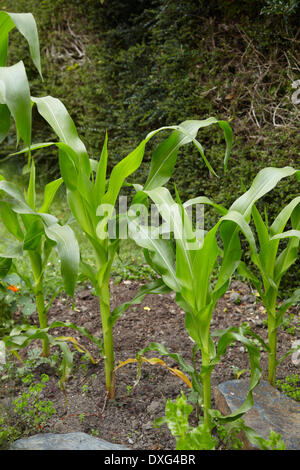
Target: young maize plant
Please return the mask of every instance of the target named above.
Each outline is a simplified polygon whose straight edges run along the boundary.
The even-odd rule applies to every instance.
[[[35,149],[45,148],[50,145],[57,145],[59,152],[59,165],[62,179],[66,186],[69,206],[76,220],[94,249],[96,261],[96,269],[81,260],[81,270],[92,283],[99,298],[101,316],[107,392],[109,398],[113,398],[115,393],[114,368],[113,325],[117,317],[111,315],[110,306],[109,277],[114,257],[119,245],[118,236],[111,238],[107,228],[108,220],[112,215],[121,189],[127,177],[136,171],[142,162],[147,142],[160,131],[169,129],[173,131],[169,137],[156,148],[153,155],[147,184],[149,188],[154,188],[167,182],[171,176],[175,165],[179,148],[183,145],[193,142],[210,171],[216,174],[206,158],[202,147],[196,139],[199,129],[217,123],[224,132],[226,143],[224,165],[226,169],[232,143],[232,132],[228,123],[214,118],[209,118],[202,121],[186,121],[177,126],[165,127],[152,132],[126,157],[121,160],[113,169],[107,179],[107,135],[103,146],[100,161],[90,159],[83,143],[77,133],[75,125],[62,102],[50,96],[40,98],[30,97],[28,84],[23,63],[21,62],[12,68],[3,68],[0,78],[6,107],[1,111],[8,120],[8,109],[14,117],[19,135],[28,147],[17,153],[28,152],[31,166],[31,175],[26,202],[22,201],[16,191],[11,191],[6,182],[1,183],[1,189],[14,198],[13,213],[20,213],[24,219],[30,217],[35,223],[34,237],[28,236],[30,243],[35,243],[43,229],[48,239],[57,243],[57,247],[62,250],[65,280],[72,284],[72,293],[74,288],[74,281],[77,276],[78,256],[76,240],[61,240],[67,229],[58,228],[56,220],[40,212],[48,207],[36,211],[34,187],[35,171],[31,153]],[[3,30],[8,32],[16,23],[29,42],[34,59],[40,70],[37,34],[31,27],[33,19],[31,15],[19,17],[15,15],[3,13],[0,19],[6,25]],[[59,138],[58,142],[31,145],[31,108],[35,104],[38,111]],[[38,303],[41,307],[42,326],[46,326],[42,305],[41,288],[40,283],[45,263],[46,256],[42,257],[40,252],[29,250],[35,278],[37,298]],[[51,183],[50,193],[54,193],[61,181]],[[2,50],[7,50],[5,42]],[[20,242],[24,241],[20,232]],[[19,19],[13,23],[14,18]]]
[[[258,292],[267,312],[268,338],[268,367],[269,383],[274,387],[276,382],[276,369],[278,364],[295,350],[292,349],[277,361],[277,338],[278,330],[283,322],[284,315],[290,306],[300,301],[300,288],[297,288],[291,297],[287,299],[279,306],[278,304],[280,283],[284,275],[299,258],[300,224],[300,196],[294,198],[291,202],[284,207],[269,227],[267,217],[264,221],[258,209],[253,205],[251,215],[254,223],[259,246],[259,252],[257,252],[253,245],[250,245],[251,255],[252,261],[258,270],[259,278],[244,261],[240,263],[239,270],[242,275],[249,279]],[[288,242],[284,249],[279,250],[279,246],[280,240],[287,238]],[[291,224],[291,230],[283,231],[289,221]]]
[[[221,358],[232,341],[241,341],[248,349],[250,361],[251,377],[248,396],[242,407],[225,419],[234,419],[240,416],[253,405],[252,392],[260,379],[259,353],[254,344],[247,336],[255,334],[248,328],[230,328],[224,331],[210,332],[211,321],[216,303],[228,288],[231,276],[241,263],[242,253],[239,234],[241,231],[251,246],[253,260],[258,263],[259,259],[253,234],[248,223],[256,201],[272,190],[281,179],[295,174],[296,170],[290,167],[283,168],[265,168],[258,173],[249,190],[234,202],[229,210],[220,205],[215,204],[206,197],[199,197],[181,204],[178,195],[176,203],[167,188],[159,187],[149,190],[140,187],[135,199],[136,207],[132,206],[132,213],[128,212],[130,235],[137,244],[144,249],[145,257],[150,266],[160,275],[160,285],[176,293],[176,301],[186,312],[185,323],[189,336],[193,339],[201,353],[201,370],[200,374],[202,385],[198,387],[203,396],[204,422],[209,428],[211,424],[211,373],[215,365]],[[193,229],[191,221],[186,211],[189,206],[196,203],[213,205],[221,215],[219,221],[208,231],[197,237]],[[145,196],[154,202],[172,235],[168,240],[165,236],[165,224],[158,227],[142,225],[136,214],[142,212],[142,207],[145,203]],[[169,354],[162,345],[153,344],[137,354],[139,358],[148,350],[159,352],[163,355],[169,355],[179,363],[183,371],[192,375],[193,387],[197,381],[197,377],[192,367],[188,365],[176,354]],[[279,263],[287,266],[291,259],[292,244]],[[120,306],[113,314],[120,315],[131,303],[127,303]],[[144,286],[137,296],[139,302],[149,290]],[[284,213],[286,217],[295,205],[295,200]],[[274,240],[274,229],[279,230],[278,222],[274,222],[272,236]],[[222,241],[222,251],[218,245],[218,232]],[[216,264],[218,268],[217,282],[214,281]],[[219,336],[216,348],[212,339]],[[254,336],[267,347],[259,337]],[[295,236],[294,232],[286,235]],[[281,218],[280,230],[283,226]]]
[[[62,177],[47,184],[44,190],[44,199],[42,205],[38,208],[36,204],[36,173],[35,164],[31,154],[32,105],[28,81],[23,61],[9,67],[5,66],[7,54],[8,34],[15,26],[28,41],[32,59],[42,77],[40,62],[39,43],[35,20],[31,14],[14,14],[0,11],[0,102],[0,139],[2,143],[10,130],[11,116],[14,119],[18,136],[18,144],[21,139],[28,148],[28,159],[29,181],[28,188],[24,195],[18,186],[7,181],[0,174],[0,213],[2,222],[7,231],[13,236],[14,242],[8,243],[0,256],[1,270],[1,278],[5,277],[8,272],[17,272],[17,266],[13,260],[25,256],[29,259],[32,271],[33,280],[26,274],[18,273],[35,295],[36,306],[39,319],[40,329],[48,328],[47,313],[50,303],[46,306],[43,283],[43,278],[49,257],[54,247],[58,252],[61,263],[61,271],[66,293],[73,297],[77,278],[79,263],[79,247],[75,236],[69,225],[62,226],[55,217],[48,213],[54,197],[62,182]],[[43,346],[43,355],[47,356],[49,352],[49,336],[45,333],[42,338]],[[12,332],[12,336],[7,340],[12,347],[13,341],[12,337],[17,332]]]
[[[119,162],[112,170],[107,179],[107,164],[108,156],[106,136],[99,161],[89,159],[87,152],[82,142],[79,138],[74,124],[64,105],[57,99],[48,96],[43,98],[32,98],[39,112],[51,126],[61,141],[44,144],[36,144],[33,149],[55,144],[59,150],[59,164],[62,178],[67,188],[67,196],[69,206],[80,227],[93,247],[97,265],[95,270],[81,259],[81,271],[91,282],[99,299],[102,327],[107,393],[109,398],[113,398],[115,393],[115,386],[113,334],[113,326],[118,316],[111,315],[109,283],[111,269],[114,258],[119,246],[118,232],[111,236],[107,228],[109,221],[113,216],[118,197],[127,177],[136,171],[142,162],[147,142],[160,131],[169,129],[173,131],[170,136],[157,147],[153,154],[148,180],[152,187],[166,183],[171,176],[175,165],[179,148],[183,145],[193,142],[211,171],[214,171],[206,159],[202,147],[196,139],[197,132],[201,128],[217,123],[224,131],[227,146],[225,160],[226,166],[232,142],[232,132],[228,123],[211,118],[201,121],[186,121],[177,126],[165,127],[152,132],[141,142],[137,148]]]

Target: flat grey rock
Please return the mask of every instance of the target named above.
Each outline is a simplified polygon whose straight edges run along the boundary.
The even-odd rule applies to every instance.
[[[129,449],[121,445],[111,443],[102,439],[96,438],[82,432],[73,432],[75,433],[59,434],[50,433],[38,434],[30,437],[17,440],[10,446],[10,450],[129,450]]]
[[[253,391],[254,406],[243,416],[245,423],[265,439],[269,438],[270,429],[281,435],[281,439],[285,442],[287,450],[300,450],[300,403],[284,395],[265,381],[261,381],[259,385]],[[214,395],[216,406],[223,415],[229,414],[237,410],[245,400],[249,387],[249,381],[240,379],[225,382],[214,388]],[[244,440],[247,449],[253,448],[250,443]]]

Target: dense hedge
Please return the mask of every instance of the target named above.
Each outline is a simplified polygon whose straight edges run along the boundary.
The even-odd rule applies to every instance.
[[[205,2],[201,0],[162,0],[106,1],[92,0],[68,2],[64,0],[6,0],[5,5],[8,11],[32,11],[38,24],[42,54],[44,77],[43,84],[27,59],[32,94],[50,94],[59,98],[66,104],[92,157],[99,155],[106,130],[109,136],[110,165],[114,164],[134,148],[149,131],[164,125],[172,125],[187,119],[201,119],[212,116],[222,119],[231,119],[235,140],[228,172],[224,175],[222,169],[224,142],[221,130],[216,128],[199,132],[199,139],[220,178],[211,177],[196,151],[189,147],[180,153],[171,187],[175,180],[183,200],[203,193],[227,206],[248,186],[257,172],[265,166],[299,165],[300,138],[299,133],[300,106],[291,104],[292,82],[299,78],[299,34],[296,29],[300,2],[292,2],[296,8],[279,13],[277,0],[235,2],[228,0]],[[284,181],[265,199],[271,219],[283,205],[296,195],[292,181]],[[57,169],[57,157],[54,150],[40,153],[39,162],[46,175],[54,174]],[[28,56],[26,46],[16,33],[11,38],[11,61]],[[34,126],[34,141],[53,139],[37,115]],[[12,133],[0,153],[0,158],[5,157],[15,143]],[[137,177],[142,181],[147,165],[147,158]],[[207,215],[208,222],[214,215]]]

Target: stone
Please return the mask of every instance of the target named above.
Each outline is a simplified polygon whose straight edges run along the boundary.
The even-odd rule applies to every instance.
[[[43,433],[32,436],[28,438],[24,438],[17,440],[10,446],[10,450],[130,450],[124,446],[118,444],[114,444],[99,438],[94,437],[82,432],[75,432],[73,433],[62,434],[48,433]]]
[[[240,301],[240,297],[239,293],[235,292],[232,292],[230,295],[230,301],[232,302],[236,302]]]
[[[246,294],[242,296],[241,300],[244,302],[251,304],[256,303],[256,297],[254,295],[248,294]]]
[[[295,365],[296,367],[300,367],[300,349],[298,349],[294,352],[293,352],[291,360],[294,366]],[[292,348],[300,348],[300,340],[297,340],[292,343]]]
[[[280,434],[282,439],[285,443],[287,450],[300,450],[300,403],[284,395],[265,381],[261,381],[259,385],[254,389],[253,394],[254,405],[243,417],[245,424],[255,430],[259,435],[265,439],[269,439],[269,434],[271,429],[275,432]],[[230,414],[238,409],[244,402],[249,389],[249,379],[240,379],[223,382],[214,388],[214,397],[217,409],[224,415]],[[256,448],[248,441],[245,436],[241,436],[245,444],[245,448],[251,450]]]
[[[153,401],[147,408],[147,412],[153,414],[151,413],[155,413],[161,410],[162,409],[162,405],[161,402],[157,401]]]

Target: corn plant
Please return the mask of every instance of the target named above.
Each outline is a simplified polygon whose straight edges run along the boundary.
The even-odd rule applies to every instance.
[[[27,346],[32,340],[41,339],[43,346],[43,356],[49,355],[50,344],[61,347],[63,355],[61,384],[62,388],[72,368],[72,354],[66,342],[71,342],[80,352],[85,351],[73,337],[53,337],[49,331],[47,312],[55,296],[46,304],[43,281],[48,259],[53,249],[57,249],[61,264],[61,272],[66,293],[73,297],[77,278],[79,259],[79,247],[73,232],[68,225],[61,226],[56,218],[48,213],[57,191],[63,182],[62,177],[45,185],[43,203],[37,208],[36,199],[36,168],[31,152],[32,105],[29,86],[24,65],[21,61],[9,67],[6,66],[9,33],[15,26],[28,42],[31,57],[42,79],[38,34],[35,21],[31,13],[19,14],[0,12],[0,143],[4,140],[9,132],[12,118],[14,119],[18,138],[17,145],[21,141],[27,146],[29,181],[27,189],[24,193],[17,185],[7,181],[0,174],[0,213],[3,225],[14,242],[7,242],[0,256],[0,277],[4,278],[9,273],[16,272],[34,295],[39,322],[39,326],[19,325],[12,329],[8,335],[1,338],[5,345],[9,349],[18,357],[18,350]],[[17,259],[26,256],[32,269],[30,273],[18,272]],[[54,322],[51,327],[68,326],[74,329],[79,329],[71,323]],[[85,329],[78,327],[81,332],[97,343],[97,338],[92,337]]]
[[[228,123],[212,118],[201,121],[186,121],[179,126],[166,127],[152,132],[142,141],[140,145],[114,167],[107,183],[107,135],[103,147],[100,162],[90,159],[83,143],[79,137],[74,123],[61,101],[49,96],[29,99],[29,86],[24,78],[17,88],[19,95],[12,90],[13,102],[19,106],[21,99],[26,100],[26,113],[19,114],[13,113],[19,133],[27,147],[21,152],[28,152],[30,161],[32,150],[55,144],[59,150],[59,163],[61,176],[67,188],[68,203],[73,214],[94,249],[96,261],[96,270],[82,260],[81,267],[83,272],[91,281],[99,298],[102,326],[107,392],[111,399],[115,394],[114,375],[113,324],[110,310],[109,280],[112,263],[119,244],[118,237],[111,239],[107,230],[107,221],[112,214],[120,191],[127,177],[137,170],[142,162],[147,142],[160,130],[173,129],[172,133],[163,143],[158,146],[153,155],[147,185],[151,189],[168,181],[172,174],[176,161],[179,148],[183,145],[193,142],[211,172],[216,173],[206,158],[201,144],[195,139],[199,129],[216,123],[223,129],[227,145],[225,154],[224,165],[226,167],[232,143],[232,132]],[[31,115],[31,105],[36,105],[38,111],[48,123],[59,138],[59,142],[31,145],[30,137]],[[31,216],[38,216],[44,224],[47,237],[56,241],[57,233],[53,224],[48,223],[50,219],[36,212],[34,202],[34,165],[32,160],[31,173],[26,209],[23,202],[15,198],[14,213],[21,206],[21,213]],[[77,272],[77,258],[75,255],[72,274],[69,270],[67,278],[75,279]],[[20,82],[21,70],[24,76],[23,64],[19,63],[14,73]],[[41,279],[41,264],[39,258],[39,265],[33,265],[37,274],[37,279]],[[10,23],[12,16],[8,14],[2,18]],[[1,186],[10,196],[6,183]],[[75,244],[69,242],[68,246],[70,250]],[[36,35],[33,44],[37,46]],[[10,85],[5,83],[8,90]]]
[[[27,147],[29,178],[28,188],[24,195],[16,184],[6,181],[1,174],[0,179],[0,214],[4,226],[14,239],[13,243],[7,244],[0,258],[1,266],[1,276],[3,277],[10,271],[18,271],[14,260],[20,257],[27,256],[31,266],[33,279],[23,273],[18,273],[23,279],[29,288],[34,292],[40,328],[48,328],[47,313],[50,304],[46,305],[43,283],[43,278],[49,257],[54,247],[57,249],[61,263],[61,271],[65,289],[70,296],[74,295],[79,263],[79,248],[74,234],[69,225],[60,225],[55,217],[49,214],[49,210],[56,193],[63,181],[62,177],[47,184],[44,190],[44,200],[39,208],[36,203],[36,168],[31,152],[32,114],[32,105],[29,86],[25,68],[22,61],[9,67],[5,66],[7,51],[8,33],[16,26],[28,41],[32,59],[41,76],[40,58],[38,36],[35,21],[31,14],[16,14],[0,12],[1,33],[0,38],[0,63],[4,66],[0,66],[0,87],[1,103],[0,107],[1,121],[1,141],[9,133],[11,117],[14,119],[18,137],[18,144],[21,139]],[[44,336],[43,343],[43,355],[47,356],[49,352],[49,340]]]
[[[168,238],[164,237],[165,225],[158,227],[142,225],[136,216],[136,208],[133,209],[130,219],[130,235],[144,250],[146,260],[159,275],[161,283],[171,291],[176,292],[176,301],[185,311],[185,325],[189,335],[196,344],[201,353],[201,373],[204,414],[204,422],[209,428],[211,421],[211,373],[215,365],[226,351],[229,344],[234,341],[241,341],[248,349],[250,361],[251,377],[248,396],[241,408],[227,419],[232,419],[240,416],[253,405],[252,391],[259,381],[261,374],[258,352],[253,343],[247,336],[255,334],[241,327],[211,333],[210,328],[213,313],[217,302],[228,289],[231,277],[241,262],[242,252],[239,233],[241,231],[248,241],[253,250],[253,257],[257,258],[255,239],[247,222],[256,201],[265,195],[284,177],[291,176],[297,172],[292,168],[286,167],[282,169],[268,168],[261,170],[253,182],[250,189],[234,202],[229,210],[220,205],[215,204],[206,197],[199,197],[182,204],[177,193],[176,203],[168,190],[162,186],[149,190],[140,187],[134,202],[145,204],[145,196],[154,202],[172,235]],[[222,217],[209,231],[197,237],[193,228],[192,223],[186,211],[189,206],[194,203],[209,204],[215,207]],[[168,354],[161,345],[153,344],[138,354],[140,355],[149,350],[157,351],[163,354]],[[129,307],[128,303],[118,308],[117,314]],[[189,373],[194,369],[188,368],[181,360],[180,365]],[[213,340],[213,336],[220,336],[216,348]],[[214,267],[219,264],[216,282]],[[222,249],[218,244],[218,232],[222,242]],[[180,360],[174,355],[170,355],[173,359]],[[144,285],[143,292],[148,291]],[[141,301],[140,292],[137,296]]]
[[[251,259],[259,274],[253,272],[252,267],[247,266],[245,262],[241,262],[239,268],[240,273],[250,280],[258,292],[267,312],[268,338],[268,377],[270,385],[275,386],[276,380],[276,367],[292,350],[279,360],[277,360],[277,338],[278,330],[283,323],[284,315],[289,307],[300,300],[300,288],[296,289],[292,296],[284,301],[280,306],[278,306],[280,283],[285,274],[298,259],[298,255],[300,236],[300,197],[298,196],[283,208],[270,226],[268,226],[268,219],[266,215],[265,221],[254,204],[250,215],[253,220],[259,245],[259,250],[252,244],[250,245],[251,255]],[[280,240],[287,238],[288,242],[286,246],[283,250],[279,250]],[[290,220],[292,229],[284,232],[284,230]]]
[[[68,204],[79,225],[92,245],[95,254],[96,264],[96,269],[81,260],[81,271],[91,282],[99,299],[102,327],[107,392],[109,399],[115,396],[113,326],[118,316],[111,315],[109,283],[111,269],[114,257],[118,249],[120,240],[117,233],[111,237],[107,229],[109,221],[114,214],[116,202],[126,178],[136,171],[142,162],[147,142],[160,131],[170,129],[174,132],[157,147],[153,154],[147,183],[149,187],[155,187],[168,181],[172,174],[176,161],[179,147],[193,141],[211,172],[215,173],[206,158],[202,147],[196,139],[198,129],[217,123],[224,130],[227,146],[224,162],[226,167],[232,141],[232,132],[228,123],[211,118],[201,121],[186,121],[177,126],[165,127],[149,133],[139,146],[117,164],[107,179],[107,169],[108,153],[106,136],[99,161],[89,159],[87,152],[77,133],[74,123],[61,101],[48,96],[41,98],[32,98],[39,112],[51,126],[59,138],[59,142],[34,145],[34,149],[55,144],[59,150],[59,162],[61,174],[67,188]]]

